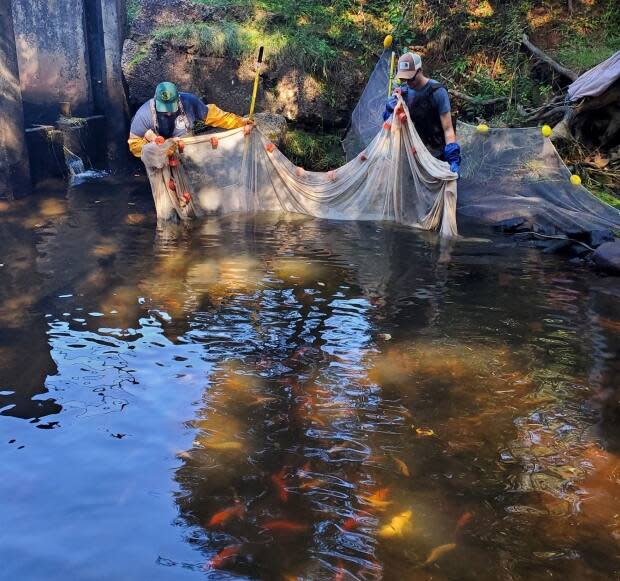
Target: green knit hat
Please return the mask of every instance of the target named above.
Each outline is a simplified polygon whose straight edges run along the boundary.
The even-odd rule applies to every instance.
[[[179,107],[179,94],[176,85],[170,82],[162,82],[156,87],[155,96],[156,112],[173,113],[177,111]]]

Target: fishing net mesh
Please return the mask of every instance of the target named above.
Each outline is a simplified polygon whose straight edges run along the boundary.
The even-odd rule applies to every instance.
[[[249,132],[239,129],[184,139],[185,148],[170,155],[173,142],[144,145],[142,155],[152,187],[158,218],[168,219],[178,216],[185,220],[204,213],[275,211],[300,213],[322,218],[345,220],[388,220],[428,230],[439,230],[443,236],[457,236],[457,221],[491,224],[516,219],[531,230],[552,234],[573,231],[620,228],[620,213],[597,199],[584,188],[570,183],[570,174],[550,140],[543,137],[537,128],[513,129],[493,129],[483,133],[470,125],[458,123],[457,134],[463,157],[457,195],[457,180],[447,164],[432,157],[421,140],[404,106],[405,117],[395,116],[385,125],[382,116],[387,95],[389,51],[380,58],[352,115],[351,125],[343,143],[348,162],[343,166],[330,172],[311,172],[295,166],[257,128]]]
[[[426,150],[409,117],[406,113],[402,120],[398,118],[382,126],[364,150],[344,166],[328,172],[310,172],[294,165],[257,129],[247,132],[244,128],[184,139],[183,152],[168,156],[172,142],[144,145],[142,158],[147,168],[155,200],[158,217],[166,219],[177,214],[185,219],[204,212],[230,213],[237,212],[278,211],[301,213],[322,218],[342,220],[388,220],[428,230],[438,230],[445,236],[456,236],[456,177],[447,164],[436,159]]]
[[[581,185],[573,185],[570,181],[571,174],[558,154],[550,139],[543,137],[538,128],[492,128],[484,133],[468,123],[457,122],[457,138],[462,150],[462,160],[458,191],[457,217],[459,223],[467,222],[487,224],[523,220],[523,228],[550,234],[613,228],[620,228],[620,212],[602,202]],[[351,125],[343,143],[348,160],[357,155],[380,129],[387,93],[390,52],[385,51],[376,66],[352,115]]]

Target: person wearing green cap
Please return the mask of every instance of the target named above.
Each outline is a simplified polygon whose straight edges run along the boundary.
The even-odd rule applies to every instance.
[[[134,156],[140,157],[144,145],[160,136],[166,139],[183,137],[191,134],[195,122],[201,120],[207,125],[225,129],[239,128],[251,122],[247,119],[224,111],[213,104],[205,105],[197,96],[190,93],[179,92],[175,84],[170,82],[163,82],[156,86],[155,95],[140,107],[132,120],[128,142],[130,150]]]

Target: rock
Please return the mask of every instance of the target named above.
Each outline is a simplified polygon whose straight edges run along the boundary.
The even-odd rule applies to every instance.
[[[521,232],[528,229],[526,225],[526,218],[520,217],[514,217],[494,223],[493,226],[497,231],[510,233]]]
[[[598,247],[593,254],[592,258],[597,267],[605,271],[613,274],[620,275],[620,241],[616,241],[612,242],[607,242]]]
[[[615,238],[613,231],[609,230],[596,230],[591,232],[590,233],[590,247],[596,248],[607,242],[613,242]]]
[[[543,251],[543,253],[548,254],[552,254],[567,253],[573,244],[573,242],[569,240],[557,240],[552,243],[546,247]]]
[[[279,146],[283,143],[286,136],[287,128],[286,120],[283,116],[267,112],[257,113],[254,117],[257,126],[264,135],[277,145]]]
[[[614,240],[614,233],[610,230],[602,229],[604,230],[582,231],[577,231],[567,232],[566,234],[569,238],[583,242],[595,249],[596,248],[606,242],[610,242]]]

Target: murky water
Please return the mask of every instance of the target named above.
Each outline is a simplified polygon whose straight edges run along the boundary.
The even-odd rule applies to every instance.
[[[620,432],[615,421],[619,414],[620,293],[618,280],[603,278],[532,249],[512,247],[508,238],[461,242],[443,248],[433,236],[386,224],[339,223],[271,217],[209,219],[191,228],[156,229],[149,192],[138,182],[124,186],[109,180],[75,187],[66,194],[0,205],[0,466],[0,578],[5,579],[263,579],[267,580],[608,579],[620,576]]]

